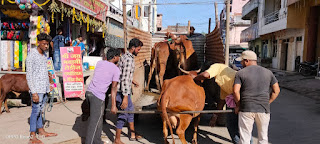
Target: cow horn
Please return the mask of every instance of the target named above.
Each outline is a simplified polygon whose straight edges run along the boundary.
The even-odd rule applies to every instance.
[[[195,72],[199,73],[201,71],[201,67],[200,69]]]
[[[179,63],[178,68],[184,73],[189,74],[190,72],[182,69],[180,66],[182,65]]]

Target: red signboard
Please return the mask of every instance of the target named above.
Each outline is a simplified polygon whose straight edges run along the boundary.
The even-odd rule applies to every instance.
[[[58,0],[83,12],[88,14],[102,21],[105,21],[106,15],[108,8],[108,7],[105,2],[105,0]]]
[[[84,97],[84,81],[83,77],[82,60],[80,52],[81,52],[80,47],[61,47],[60,49],[62,65],[63,76],[64,94],[66,98],[80,97]]]

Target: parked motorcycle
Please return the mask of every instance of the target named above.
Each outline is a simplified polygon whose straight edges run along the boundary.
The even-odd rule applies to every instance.
[[[308,62],[303,62],[299,64],[299,73],[300,73],[304,76],[312,76],[310,75],[315,76],[317,75],[318,63]]]

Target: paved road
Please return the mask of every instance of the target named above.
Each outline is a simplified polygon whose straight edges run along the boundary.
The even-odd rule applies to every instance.
[[[279,97],[271,106],[271,121],[269,129],[269,135],[270,143],[281,144],[299,144],[320,143],[320,104],[313,100],[293,92],[283,89],[282,90]],[[61,104],[56,104],[51,112],[47,113],[47,119],[51,121],[48,131],[57,133],[60,135],[55,138],[46,138],[42,141],[49,144],[55,143],[72,144],[81,143],[81,136],[84,136],[86,127],[86,123],[81,121],[80,117],[70,112]],[[31,111],[31,107],[23,107],[19,108],[11,108],[11,113],[5,113],[0,116],[0,143],[27,143],[27,139],[29,127],[28,120]],[[138,142],[130,142],[127,137],[127,128],[124,128],[124,132],[122,136],[123,142],[128,143],[163,143],[162,136],[162,129],[160,117],[157,115],[141,115],[136,126],[136,130],[146,138]],[[198,135],[198,141],[203,144],[210,143],[230,143],[230,139],[226,127],[216,127],[212,128],[207,126],[210,116],[206,114],[201,120]],[[103,140],[110,143],[113,140],[114,132],[115,134],[113,121],[115,121],[115,116],[109,116],[107,122],[103,128]],[[74,101],[71,100],[66,103],[68,107],[77,113],[81,113],[80,106],[82,102],[78,100]],[[188,142],[191,142],[193,129],[190,127],[186,132]],[[257,135],[254,131],[254,142],[255,144]],[[176,142],[180,143],[177,136],[175,135]]]

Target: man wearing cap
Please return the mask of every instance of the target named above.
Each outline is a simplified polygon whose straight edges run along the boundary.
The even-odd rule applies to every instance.
[[[243,54],[239,58],[235,59],[242,62],[240,63],[245,67],[237,72],[235,76],[234,85],[234,96],[237,106],[234,111],[239,114],[239,124],[240,140],[240,144],[249,144],[252,134],[253,124],[255,121],[258,131],[258,136],[259,144],[268,144],[268,129],[270,118],[270,105],[277,97],[280,91],[279,85],[277,80],[271,71],[267,69],[257,65],[257,55],[252,51],[248,50],[241,53]],[[270,88],[272,89],[270,93]]]

